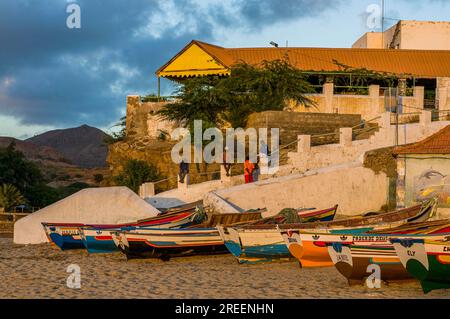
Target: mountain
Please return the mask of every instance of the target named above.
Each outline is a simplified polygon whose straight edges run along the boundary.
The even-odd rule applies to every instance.
[[[41,146],[25,141],[20,140],[10,137],[0,137],[0,148],[5,148],[9,146],[13,141],[15,144],[15,149],[23,153],[25,157],[31,160],[38,161],[60,162],[65,163],[70,163],[70,161],[64,158],[64,156],[56,150],[51,147],[47,146]]]
[[[48,147],[55,150],[74,165],[84,168],[99,168],[107,166],[106,160],[108,152],[108,147],[103,141],[109,136],[99,129],[85,125],[75,128],[73,128],[49,131],[40,135],[35,136],[24,141],[42,147]]]

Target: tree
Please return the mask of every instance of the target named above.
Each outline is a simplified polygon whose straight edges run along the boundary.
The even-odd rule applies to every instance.
[[[160,180],[162,177],[156,166],[140,160],[131,159],[125,163],[123,172],[114,178],[116,184],[122,186],[126,186],[135,192],[138,193],[140,187],[143,183],[148,182],[154,182]]]
[[[113,132],[112,135],[108,135],[104,140],[104,143],[108,145],[113,144],[117,142],[122,141],[125,139],[126,135],[126,116],[120,118],[119,122],[118,122],[111,127],[112,128],[116,127],[120,127],[120,131],[116,132]]]
[[[8,212],[14,207],[25,203],[25,199],[20,192],[14,185],[8,184],[2,184],[0,187],[0,206],[4,208],[5,212]]]
[[[277,60],[275,61],[265,61],[259,66],[241,63],[231,67],[231,77],[204,77],[185,80],[178,90],[179,101],[164,105],[157,113],[163,119],[180,122],[187,127],[191,127],[194,120],[203,120],[205,127],[217,126],[227,122],[233,127],[245,127],[250,113],[272,110],[283,110],[292,102],[309,106],[315,105],[305,94],[314,92],[313,88],[306,79],[303,73],[290,64],[288,60]]]
[[[52,204],[58,201],[63,198],[61,192],[57,189],[44,184],[40,184],[28,188],[24,194],[30,204],[35,208],[42,208]]]
[[[102,174],[94,174],[94,180],[96,184],[100,184],[104,179],[104,175]]]
[[[19,151],[15,150],[15,143],[13,142],[6,148],[0,148],[0,184],[10,184],[15,186],[21,193],[25,193],[27,188],[38,185],[44,182],[44,179],[42,173],[36,165],[25,158],[24,154]]]
[[[186,80],[178,89],[176,93],[179,98],[177,102],[166,104],[160,110],[156,112],[162,119],[179,122],[186,127],[192,127],[195,120],[202,120],[205,126],[215,126],[220,123],[220,114],[224,109],[226,105],[225,94],[220,91],[219,83],[223,80],[217,77],[200,77]]]

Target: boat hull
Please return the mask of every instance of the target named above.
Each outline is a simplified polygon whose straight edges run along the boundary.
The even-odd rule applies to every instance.
[[[218,227],[219,232],[227,248],[237,259],[240,264],[253,264],[258,263],[288,260],[293,259],[285,244],[281,235],[277,229],[254,231],[239,230],[232,228]]]
[[[345,245],[337,243],[328,246],[329,254],[335,267],[348,281],[350,285],[363,283],[373,272],[373,266],[375,265],[379,267],[380,280],[387,282],[413,280],[412,276],[405,270],[392,246],[367,246]]]
[[[119,251],[111,238],[110,230],[130,230],[142,228],[178,228],[192,225],[193,220],[196,215],[192,212],[178,212],[159,216],[143,221],[134,223],[115,225],[95,225],[73,224],[60,224],[42,223],[49,241],[52,242],[62,250],[83,249],[87,249],[89,253],[109,253]]]
[[[68,225],[60,226],[44,225],[44,229],[46,233],[48,239],[50,243],[52,243],[64,251],[69,250],[83,249],[84,245],[79,231],[79,225]]]
[[[85,248],[91,254],[97,254],[118,252],[119,250],[115,244],[112,237],[111,232],[115,231],[119,231],[121,229],[111,230],[107,230],[85,229],[80,230],[82,240]]]
[[[393,239],[392,241],[395,249],[403,265],[410,274],[415,278],[420,281],[422,288],[425,293],[440,289],[450,289],[450,242],[432,242],[428,243],[426,240],[410,239]]]
[[[318,227],[314,229],[310,228],[306,225],[299,229],[281,229],[280,231],[285,242],[291,254],[299,260],[301,266],[306,268],[313,267],[333,267],[334,265],[328,250],[328,244],[335,242],[346,241],[340,239],[341,236],[345,237],[354,235],[363,234],[371,231],[385,229],[383,230],[392,229],[413,222],[420,222],[425,221],[434,216],[436,209],[436,199],[422,204],[409,208],[379,216],[339,221],[329,223],[326,228]],[[352,227],[345,227],[351,224],[355,225]]]
[[[182,228],[179,226],[188,226],[192,224],[190,218],[185,220],[177,220],[169,223],[165,222],[160,225],[143,226],[131,227],[126,227],[111,229],[105,229],[89,227],[82,227],[80,230],[80,235],[84,246],[90,254],[111,253],[118,252],[119,250],[112,237],[112,233],[119,231],[131,231],[143,229],[175,229]]]
[[[365,227],[365,228],[350,229],[344,230],[331,230],[323,231],[320,233],[307,233],[299,230],[283,231],[281,233],[285,243],[290,253],[299,261],[302,268],[323,267],[333,267],[334,265],[329,253],[328,244],[335,242],[341,242],[343,238],[350,236],[349,234],[356,234],[365,232],[374,229]],[[345,233],[345,235],[341,235],[341,233]]]
[[[266,229],[253,229],[226,227],[218,227],[218,230],[227,248],[237,259],[240,264],[252,264],[279,261],[288,261],[293,259],[293,258],[280,233],[276,227],[270,227]],[[336,205],[334,208],[326,209],[321,211],[307,212],[298,213],[304,222],[311,222],[320,221],[324,222],[333,220],[335,216],[338,207]]]
[[[206,254],[218,254],[227,253],[227,250],[217,230],[218,229],[181,229],[177,230],[157,229],[144,229],[133,232],[120,232],[112,233],[113,240],[117,248],[127,256],[127,259],[140,259],[159,258],[165,260],[175,257],[188,256]]]

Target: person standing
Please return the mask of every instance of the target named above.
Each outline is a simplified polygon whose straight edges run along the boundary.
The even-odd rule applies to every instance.
[[[251,183],[253,183],[253,178],[254,164],[250,161],[248,155],[244,164],[244,170],[245,182],[246,184]]]
[[[188,176],[189,172],[189,164],[184,162],[184,159],[179,165],[179,182],[184,184],[186,176]]]
[[[228,152],[229,148],[227,147],[225,147],[223,154],[223,165],[226,172],[226,176],[228,177],[230,176],[230,172],[232,165],[231,163],[228,163],[227,156],[228,156]]]
[[[252,172],[253,182],[258,182],[260,173],[259,160],[259,156],[258,159],[254,166],[253,173]]]

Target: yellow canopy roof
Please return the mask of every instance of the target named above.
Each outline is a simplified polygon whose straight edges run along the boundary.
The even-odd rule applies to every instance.
[[[161,68],[157,71],[157,75],[161,77],[176,78],[181,78],[202,76],[215,75],[230,75],[230,70],[226,67],[212,55],[208,53],[200,46],[198,42],[193,41],[185,48]]]
[[[230,75],[230,68],[241,61],[257,66],[265,60],[270,61],[283,59],[288,56],[290,62],[300,70],[320,72],[331,72],[342,71],[342,67],[335,62],[354,68],[364,68],[375,71],[401,75],[407,75],[427,78],[450,77],[450,51],[440,50],[404,50],[382,49],[324,48],[225,48],[198,41],[192,41],[178,54],[156,72],[157,76],[171,78],[180,78],[213,75]]]

